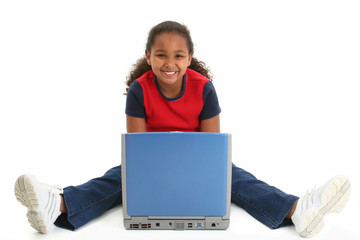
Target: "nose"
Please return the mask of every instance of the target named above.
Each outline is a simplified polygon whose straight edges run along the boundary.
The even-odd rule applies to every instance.
[[[176,65],[174,60],[170,59],[167,59],[164,64],[164,66],[168,68],[172,68]]]

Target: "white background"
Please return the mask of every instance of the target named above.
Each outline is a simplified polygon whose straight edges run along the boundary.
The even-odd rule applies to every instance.
[[[144,54],[146,40],[149,29],[163,20],[174,20],[187,25],[191,31],[195,47],[195,56],[209,65],[214,75],[214,83],[222,107],[221,120],[221,131],[233,133],[233,162],[249,171],[259,178],[289,193],[301,195],[316,184],[320,185],[339,172],[347,175],[352,180],[352,195],[346,208],[340,214],[327,216],[325,228],[316,239],[359,239],[359,197],[360,123],[360,5],[358,1],[202,1],[198,0],[166,1],[0,1],[0,116],[1,206],[2,210],[0,239],[98,239],[104,237],[111,239],[142,239],[146,238],[169,239],[197,238],[258,239],[300,239],[293,227],[271,230],[259,223],[237,206],[232,205],[230,229],[223,231],[127,231],[122,226],[122,207],[117,207],[75,232],[55,228],[50,234],[42,235],[35,232],[26,221],[26,209],[17,202],[13,193],[14,182],[19,175],[29,172],[35,174],[40,180],[50,184],[76,185],[103,174],[108,169],[120,163],[120,134],[125,132],[125,79],[133,63]]]

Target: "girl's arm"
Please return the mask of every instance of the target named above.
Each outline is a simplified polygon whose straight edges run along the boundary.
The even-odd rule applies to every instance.
[[[146,132],[145,118],[142,118],[132,117],[128,115],[127,116],[127,120],[126,118],[127,124],[127,131],[128,133],[141,132]]]
[[[219,133],[220,131],[220,119],[219,115],[216,116],[208,119],[202,120],[200,120],[200,131],[203,132],[212,132]]]

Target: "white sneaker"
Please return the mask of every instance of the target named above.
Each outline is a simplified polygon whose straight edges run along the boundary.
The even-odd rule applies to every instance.
[[[60,194],[62,194],[63,190],[54,186],[50,186],[39,182],[34,176],[30,175],[21,175],[17,180],[15,184],[15,194],[17,199],[20,203],[28,208],[27,217],[29,222],[33,228],[42,233],[46,233],[50,231],[53,227],[55,221],[61,213],[60,208],[61,199]]]
[[[291,219],[295,226],[297,232],[303,237],[312,237],[320,232],[324,225],[324,217],[327,213],[334,212],[340,212],[345,206],[350,195],[350,181],[344,176],[338,175],[329,181],[321,187],[315,190],[315,189],[303,196],[299,198],[296,209]]]

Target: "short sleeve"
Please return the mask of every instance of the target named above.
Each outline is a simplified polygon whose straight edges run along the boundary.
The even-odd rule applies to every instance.
[[[146,117],[144,104],[143,91],[141,86],[139,82],[135,80],[131,85],[128,91],[127,95],[125,113],[128,115],[133,117],[144,118]]]
[[[217,95],[214,87],[211,81],[209,81],[204,85],[203,94],[203,108],[200,114],[200,119],[203,120],[211,118],[216,116],[221,112],[221,108],[220,108]]]

